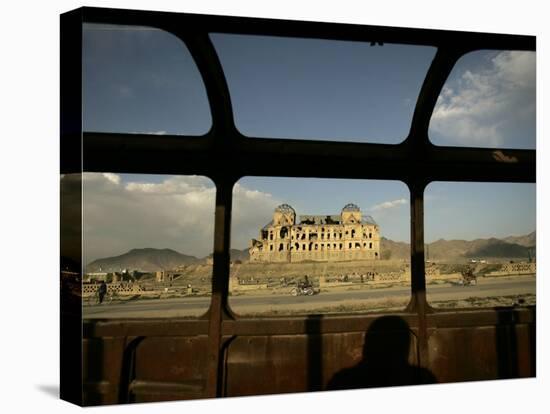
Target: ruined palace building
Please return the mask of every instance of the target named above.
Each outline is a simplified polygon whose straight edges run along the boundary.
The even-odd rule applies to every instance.
[[[380,240],[379,227],[371,217],[362,215],[360,208],[354,204],[348,204],[344,207],[339,215],[302,215],[297,222],[295,210],[287,204],[282,204],[275,209],[272,220],[259,231],[259,240],[252,239],[249,247],[250,261],[263,263],[277,262],[330,261],[365,260],[375,260],[380,258]]]

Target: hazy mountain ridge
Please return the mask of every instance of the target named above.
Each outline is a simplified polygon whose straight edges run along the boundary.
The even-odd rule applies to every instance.
[[[426,258],[432,260],[437,260],[454,258],[527,258],[534,255],[536,247],[536,231],[523,236],[510,236],[501,239],[495,238],[469,240],[449,240],[441,239],[426,245],[425,254]],[[410,255],[410,248],[408,243],[400,242],[394,242],[388,239],[382,238],[381,243],[381,258],[404,259]]]
[[[532,247],[536,246],[536,233],[534,230],[533,232],[523,236],[510,236],[503,239],[501,239],[509,243],[514,243],[523,246],[528,247]]]
[[[180,253],[172,249],[140,248],[142,249],[133,249],[128,252],[118,256],[109,257],[97,259],[89,263],[86,267],[86,272],[119,272],[124,269],[151,272],[159,270],[174,269],[180,266],[195,264],[205,264],[212,255],[202,258],[197,257]],[[248,261],[248,249],[240,250],[230,249],[231,260],[235,260]]]
[[[183,254],[171,249],[140,248],[142,249],[133,249],[121,255],[117,256],[98,259],[86,265],[86,272],[109,272],[120,271],[124,269],[133,270],[138,270],[148,272],[165,269],[172,269],[178,266],[198,263],[201,261],[197,257]]]
[[[464,258],[527,258],[535,254],[536,244],[536,231],[523,236],[511,236],[501,239],[496,238],[476,239],[471,241],[463,240],[449,240],[441,239],[427,245],[425,252],[426,258],[433,260]],[[109,272],[120,271],[124,269],[149,272],[166,269],[173,269],[179,266],[195,264],[205,264],[213,255],[202,258],[183,254],[171,249],[142,248],[144,249],[133,249],[128,252],[118,256],[103,258],[95,260],[86,266],[86,272]],[[409,243],[395,241],[382,237],[380,242],[381,248],[380,254],[382,259],[407,259],[410,255],[410,247]],[[239,260],[244,262],[249,260],[248,249],[230,249],[231,261]]]
[[[380,251],[381,259],[404,259],[410,257],[410,247],[409,243],[394,241],[381,236],[380,247]]]

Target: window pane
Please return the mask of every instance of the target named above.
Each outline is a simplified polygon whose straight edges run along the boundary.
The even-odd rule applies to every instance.
[[[245,136],[284,138],[354,141],[395,144],[404,140],[408,134],[414,108],[420,88],[435,52],[433,47],[387,44],[382,45],[359,42],[296,38],[225,34],[214,33],[211,37],[221,61],[228,83],[232,101],[236,126]]]
[[[289,315],[298,314],[379,311],[398,311],[403,309],[410,299],[409,195],[407,187],[402,182],[324,179],[245,177],[236,184],[233,191],[232,240],[229,302],[232,309],[239,315]]]
[[[215,196],[215,186],[208,178],[197,176],[168,176],[87,173],[83,175],[83,257],[85,263],[83,285],[83,318],[168,317],[198,316],[207,310],[210,302],[212,265],[211,256],[213,243]],[[107,293],[102,304],[97,303],[97,295],[101,280],[106,282]]]
[[[490,51],[484,50],[472,52],[463,56],[457,63],[444,86],[439,97],[430,122],[429,137],[435,145],[530,149],[536,149],[536,63],[535,52],[514,51]]]
[[[469,183],[451,183],[437,182],[429,185],[425,191],[426,257],[426,275],[428,300],[432,306],[439,308],[486,307],[524,305],[534,305],[536,301],[536,273],[535,184]]]
[[[211,116],[205,88],[199,72],[191,56],[184,43],[172,34],[151,27],[84,24],[83,35],[83,122],[85,131],[132,133],[202,135],[208,132],[211,126]]]

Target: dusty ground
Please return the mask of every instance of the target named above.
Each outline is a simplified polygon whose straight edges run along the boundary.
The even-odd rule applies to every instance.
[[[244,316],[279,316],[283,315],[380,312],[398,312],[404,310],[410,299],[410,287],[401,285],[371,287],[359,285],[327,289],[312,297],[291,297],[287,289],[265,290],[230,296],[229,305],[236,314]],[[454,286],[450,283],[428,284],[427,295],[430,306],[440,309],[448,309],[482,307],[535,305],[536,301],[536,280],[534,275],[521,276],[480,278],[476,286]],[[164,293],[160,296],[150,296],[148,300],[136,298],[128,298],[123,301],[114,301],[106,306],[84,306],[84,318],[95,317],[109,318],[116,317],[195,317],[205,313],[209,305],[209,296],[184,296]]]
[[[457,292],[443,294],[439,291],[451,285],[447,283],[440,283],[427,286],[427,299],[432,307],[440,309],[448,309],[481,307],[488,308],[502,306],[524,306],[536,304],[536,292],[534,287],[535,275],[523,275],[515,276],[487,278],[480,278],[476,286],[461,287]],[[285,305],[285,307],[269,305],[258,305],[253,308],[248,306],[242,314],[249,315],[286,315],[310,313],[313,311],[324,314],[337,313],[391,312],[403,311],[411,298],[392,293],[402,289],[403,285],[368,287],[360,286],[344,288],[333,288],[327,291],[333,292],[338,291],[347,291],[352,295],[354,291],[377,290],[382,291],[387,294],[382,298],[364,299],[356,299],[350,298],[336,304],[326,304],[322,305],[310,303],[301,303],[293,305]],[[509,289],[492,287],[506,281],[517,281],[534,282],[523,287],[515,287],[512,295]]]

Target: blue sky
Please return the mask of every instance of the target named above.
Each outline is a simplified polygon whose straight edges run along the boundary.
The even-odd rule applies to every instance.
[[[468,240],[492,237],[502,238],[511,235],[523,235],[534,231],[536,227],[536,184],[522,183],[469,183],[435,182],[428,185],[425,191],[425,242],[431,242],[441,238],[448,239],[464,239]]]
[[[430,47],[396,45],[372,46],[363,43],[218,34],[212,34],[211,38],[218,53],[228,80],[236,125],[243,134],[250,136],[397,143],[408,135],[414,104],[435,49]],[[155,29],[139,28],[130,30],[87,24],[84,36],[84,130],[93,131],[202,135],[210,129],[211,118],[202,80],[184,44],[172,35]],[[205,178],[90,174],[85,184],[85,218],[90,258],[122,253],[132,247],[169,247],[182,252],[204,257],[212,250],[214,186]],[[437,145],[535,148],[535,62],[533,53],[481,51],[472,53],[461,59],[443,89],[430,124],[430,137]],[[232,237],[233,248],[245,248],[250,237],[257,237],[257,228],[270,220],[273,209],[280,203],[290,203],[299,214],[337,214],[347,202],[356,203],[380,224],[382,235],[394,240],[409,241],[409,194],[406,186],[399,182],[245,177],[235,186]],[[433,183],[426,190],[426,242],[440,239],[468,239],[525,234],[535,230],[535,186],[530,184],[479,184]]]
[[[442,90],[432,117],[429,130],[430,139],[437,145],[534,149],[536,145],[536,61],[534,52],[500,51],[482,50],[469,53],[459,59]]]
[[[176,37],[166,32],[150,28],[132,28],[89,24],[85,24],[83,40],[83,120],[84,130],[102,132],[147,133],[201,135],[207,133],[211,126],[211,115],[203,82],[190,54],[184,44]]]
[[[226,75],[234,108],[234,118],[238,129],[247,136],[287,138],[300,138],[390,143],[396,144],[405,139],[409,131],[414,106],[425,75],[436,51],[433,47],[386,44],[382,46],[372,46],[368,43],[327,40],[221,34],[212,34],[211,38],[218,53]]]

